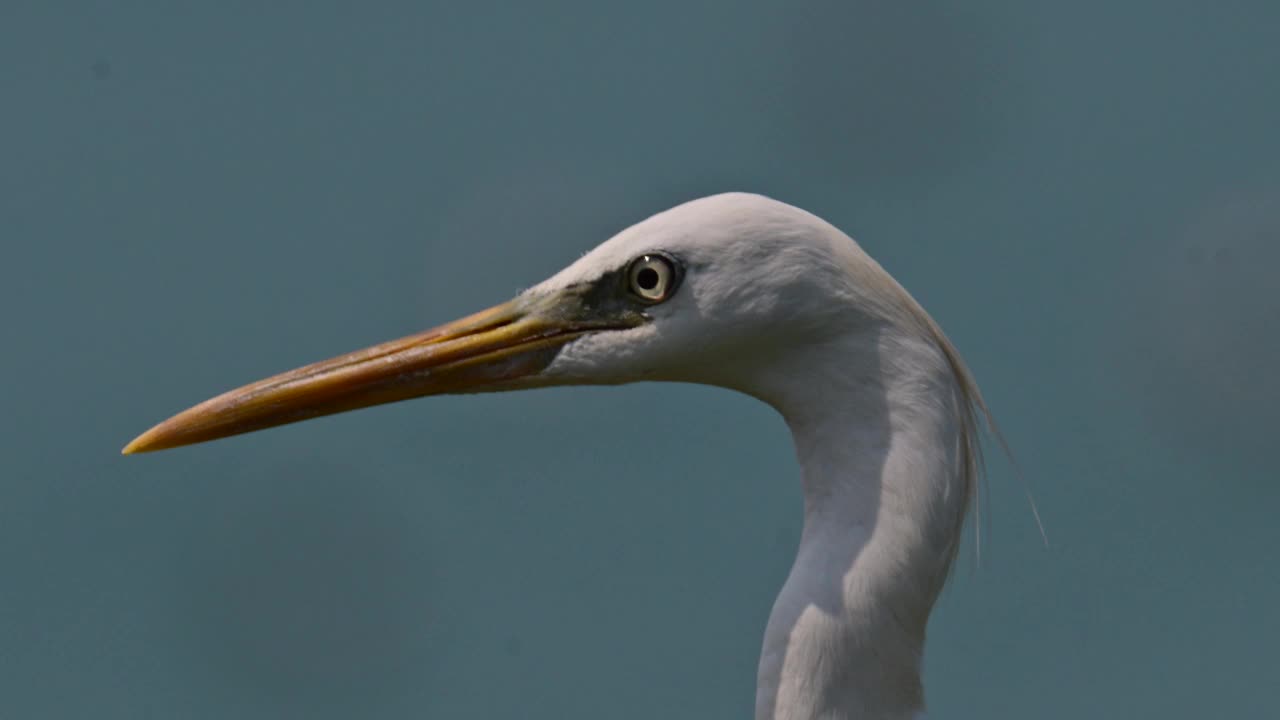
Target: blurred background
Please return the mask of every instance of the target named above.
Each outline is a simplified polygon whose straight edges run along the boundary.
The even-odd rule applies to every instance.
[[[771,409],[721,390],[654,385],[425,400],[152,456],[120,458],[119,447],[157,420],[215,393],[277,371],[413,331],[508,298],[632,222],[691,197],[727,190],[759,191],[816,212],[858,238],[941,322],[977,373],[1026,478],[993,452],[981,563],[968,551],[932,622],[926,677],[931,716],[942,718],[1271,717],[1280,667],[1280,528],[1273,444],[1280,421],[1280,295],[1275,278],[1280,258],[1280,7],[1271,2],[730,1],[479,3],[6,2],[0,10],[0,295],[4,342],[0,360],[0,718],[749,718],[761,631],[798,539],[801,501],[789,437]],[[1042,543],[1023,491],[1034,492],[1050,538]]]

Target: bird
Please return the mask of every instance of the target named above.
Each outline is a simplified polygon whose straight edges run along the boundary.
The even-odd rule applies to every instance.
[[[810,212],[763,195],[733,191],[684,202],[622,230],[554,275],[504,303],[432,329],[299,368],[226,392],[161,422],[126,445],[123,454],[156,451],[415,397],[576,385],[616,385],[638,382],[700,383],[745,393],[775,408],[789,429],[800,468],[804,523],[793,563],[765,624],[757,670],[755,720],[892,720],[924,718],[923,660],[928,619],[957,557],[981,472],[982,430],[994,422],[970,370],[940,327],[915,299],[849,235]]]

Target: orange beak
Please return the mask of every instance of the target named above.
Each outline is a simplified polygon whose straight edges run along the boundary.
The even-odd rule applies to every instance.
[[[202,442],[337,413],[429,395],[492,391],[550,384],[537,378],[564,345],[592,331],[631,327],[638,323],[636,318],[623,318],[612,324],[572,318],[582,313],[564,297],[520,298],[430,330],[306,366],[233,390],[179,413],[137,437],[121,451],[125,454],[148,452]]]

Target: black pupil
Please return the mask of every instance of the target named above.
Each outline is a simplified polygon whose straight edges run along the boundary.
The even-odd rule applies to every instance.
[[[647,290],[653,290],[658,286],[659,280],[659,273],[651,267],[646,267],[639,270],[636,276],[637,285],[642,289]]]

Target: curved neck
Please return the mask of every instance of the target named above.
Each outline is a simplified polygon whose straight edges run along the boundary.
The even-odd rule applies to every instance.
[[[839,376],[809,377],[811,391],[775,404],[787,419],[801,464],[805,507],[804,527],[796,561],[770,615],[758,672],[756,720],[860,720],[921,717],[924,701],[920,672],[927,620],[955,553],[967,503],[958,387],[944,357],[927,343],[895,343],[890,349],[881,342],[877,356],[893,357],[894,373],[849,371],[849,365]]]

